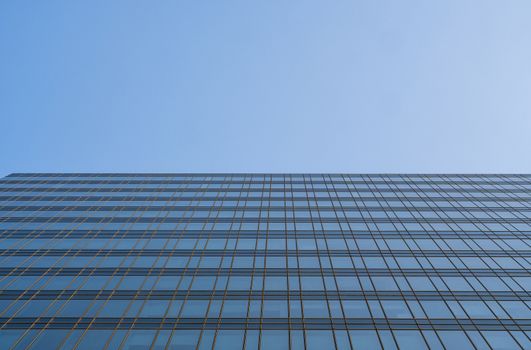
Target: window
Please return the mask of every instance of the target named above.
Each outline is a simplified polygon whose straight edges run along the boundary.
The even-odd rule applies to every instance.
[[[439,331],[438,334],[442,342],[447,349],[469,349],[473,350],[474,346],[470,342],[464,332],[460,331]]]
[[[224,350],[241,349],[243,345],[243,340],[244,332],[240,330],[219,330],[216,337],[214,346],[214,350]]]
[[[376,331],[370,330],[351,330],[349,332],[353,348],[357,350],[366,350],[381,349],[381,346],[377,336]]]
[[[395,330],[393,332],[400,349],[423,350],[428,349],[420,332],[413,330]]]
[[[265,349],[289,350],[289,335],[287,330],[263,330],[261,336],[261,349]]]
[[[306,350],[313,350],[334,349],[335,347],[334,340],[332,332],[327,330],[308,330],[305,332],[306,340]]]

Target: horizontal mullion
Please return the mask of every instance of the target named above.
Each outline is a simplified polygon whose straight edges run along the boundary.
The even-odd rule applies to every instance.
[[[157,318],[139,317],[117,318],[67,317],[39,317],[37,318],[0,318],[0,327],[4,329],[40,329],[44,328],[51,329],[143,329],[317,329],[383,329],[400,330],[404,329],[443,330],[507,330],[526,331],[531,330],[531,320],[497,319],[404,319],[382,318],[264,318]]]
[[[321,257],[334,256],[363,256],[378,257],[382,256],[389,257],[531,257],[531,250],[506,251],[500,250],[426,250],[335,250],[331,249],[327,250],[264,250],[260,249],[246,250],[236,250],[232,249],[228,250],[188,250],[182,249],[182,250],[170,248],[171,249],[124,249],[120,250],[114,249],[25,249],[0,250],[0,257],[13,256],[25,256],[29,257],[48,256],[54,256],[58,257],[63,256],[103,257],[110,256],[248,256],[273,256],[280,257],[287,256],[291,257],[304,256],[317,256]]]
[[[328,268],[230,268],[161,268],[157,267],[147,268],[132,267],[114,268],[93,268],[89,267],[79,268],[22,268],[0,268],[0,275],[21,276],[40,276],[44,275],[75,276],[107,276],[116,275],[125,276],[199,276],[226,275],[246,276],[250,275],[259,276],[363,276],[404,276],[467,277],[491,277],[496,276],[509,277],[531,277],[531,271],[518,269],[443,269],[389,269],[383,268],[359,269],[338,268],[334,269]]]
[[[305,299],[310,300],[406,300],[448,300],[471,301],[481,300],[486,301],[531,301],[531,292],[497,291],[372,291],[276,291],[261,290],[253,291],[213,290],[204,291],[198,290],[121,290],[0,290],[0,300],[67,300],[71,299],[82,300],[105,300],[109,298],[113,300],[135,300],[139,299],[162,300],[186,300],[190,299],[199,300],[221,299],[242,300],[246,299],[257,300],[265,299],[270,300],[301,300]]]

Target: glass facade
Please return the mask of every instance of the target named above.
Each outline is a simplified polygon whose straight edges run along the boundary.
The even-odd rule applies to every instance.
[[[531,235],[531,175],[265,174],[21,174],[9,175],[0,181],[0,349],[292,349],[297,350],[354,349],[531,349]]]

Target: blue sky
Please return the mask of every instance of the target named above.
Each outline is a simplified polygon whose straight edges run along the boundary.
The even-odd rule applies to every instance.
[[[531,172],[531,1],[350,1],[159,1],[2,1],[0,5],[0,174],[35,171],[242,172]]]

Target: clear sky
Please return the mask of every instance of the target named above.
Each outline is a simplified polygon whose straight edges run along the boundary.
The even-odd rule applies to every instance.
[[[242,172],[531,172],[531,1],[450,0],[446,1],[345,0],[191,1],[36,1],[0,1],[0,174],[32,171]]]

